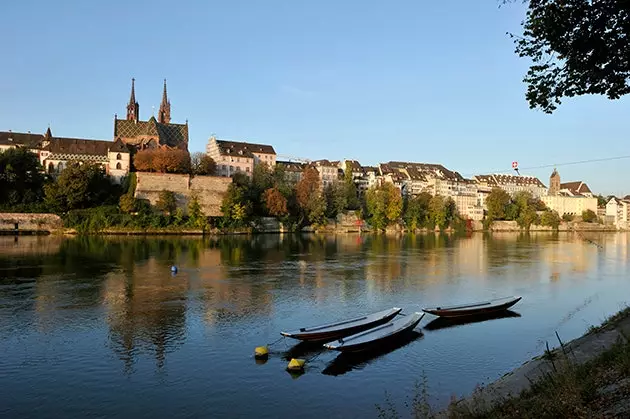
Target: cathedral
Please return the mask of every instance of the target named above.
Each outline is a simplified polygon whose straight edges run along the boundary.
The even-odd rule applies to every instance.
[[[136,150],[159,148],[179,149],[188,150],[188,143],[189,139],[188,130],[188,121],[184,124],[179,124],[171,123],[171,105],[167,95],[166,79],[164,83],[162,100],[159,108],[158,119],[152,116],[146,121],[141,121],[139,113],[139,105],[135,97],[135,79],[132,79],[131,94],[129,102],[127,106],[127,114],[126,119],[119,119],[115,115],[114,126],[114,141],[120,140],[128,146],[132,147]]]

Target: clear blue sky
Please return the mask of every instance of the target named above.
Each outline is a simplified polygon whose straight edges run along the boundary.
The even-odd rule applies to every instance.
[[[529,62],[516,56],[506,31],[518,31],[526,10],[518,3],[498,8],[499,0],[367,2],[363,1],[170,1],[22,1],[3,4],[2,64],[0,71],[0,130],[44,132],[49,123],[55,136],[112,139],[114,114],[124,117],[132,77],[136,77],[136,93],[142,119],[147,119],[160,102],[163,78],[167,78],[174,123],[189,120],[191,151],[203,150],[209,136],[272,144],[278,154],[312,158],[357,159],[364,165],[391,160],[440,163],[467,176],[478,173],[509,170],[513,159],[524,167],[630,154],[627,146],[630,129],[630,101],[588,97],[567,100],[553,116],[529,109],[524,97],[525,85],[521,82]],[[627,160],[558,167],[563,181],[586,180],[596,193],[630,194]],[[547,185],[551,169],[521,171],[539,177]]]

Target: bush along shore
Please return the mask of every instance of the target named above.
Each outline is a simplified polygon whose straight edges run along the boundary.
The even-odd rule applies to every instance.
[[[410,406],[412,418],[571,418],[630,417],[630,308],[626,308],[608,319],[601,326],[591,327],[585,335],[566,344],[556,333],[559,346],[551,351],[548,346],[544,353],[485,387],[476,389],[471,396],[451,402],[446,410],[435,412],[428,401],[431,388],[425,380],[418,385]],[[389,400],[382,405],[376,405],[380,418],[395,418],[402,417]]]
[[[16,148],[0,152],[0,213],[51,213],[59,215],[67,232],[81,233],[196,234],[311,231],[330,232],[358,231],[389,232],[452,231],[477,231],[481,230],[512,231],[577,229],[606,230],[594,212],[588,210],[575,220],[567,216],[561,217],[528,192],[518,192],[512,196],[500,189],[492,190],[486,199],[488,209],[483,222],[466,219],[458,212],[454,199],[424,192],[412,197],[401,195],[401,191],[390,182],[377,185],[360,194],[354,181],[351,167],[346,167],[345,176],[323,187],[318,171],[313,167],[306,167],[299,181],[288,175],[281,164],[271,168],[264,163],[256,165],[251,176],[237,171],[222,200],[220,217],[207,217],[202,211],[198,197],[192,196],[184,209],[173,191],[163,190],[154,204],[135,198],[136,180],[134,171],[117,184],[98,163],[70,162],[62,172],[53,176],[43,173],[36,155],[25,149]],[[137,154],[135,162],[136,169],[203,175],[213,174],[215,165],[207,156],[191,156],[181,151],[171,155],[164,151]],[[571,221],[583,221],[580,226]]]

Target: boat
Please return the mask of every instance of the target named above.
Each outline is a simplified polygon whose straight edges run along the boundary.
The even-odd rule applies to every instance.
[[[499,319],[510,318],[518,318],[522,316],[520,314],[510,310],[503,311],[498,311],[468,316],[446,317],[436,317],[422,328],[426,330],[434,331],[447,328],[451,328],[466,325]]]
[[[423,309],[424,312],[441,317],[448,317],[471,316],[506,310],[521,300],[522,297],[518,296],[513,296],[504,298],[489,300],[490,301],[443,307],[427,308]]]
[[[342,352],[322,370],[322,374],[327,375],[336,376],[343,375],[352,371],[362,370],[372,363],[377,361],[381,358],[390,353],[409,345],[423,336],[421,332],[416,330],[412,330],[408,333],[403,333],[396,339],[390,339],[378,345],[374,345],[370,349],[357,352]]]
[[[358,352],[372,349],[390,342],[390,341],[401,337],[404,333],[412,331],[418,324],[424,316],[424,313],[416,312],[411,315],[392,320],[387,323],[356,334],[345,337],[324,345],[325,348],[342,352]]]
[[[282,336],[288,337],[304,341],[324,343],[339,339],[369,329],[387,322],[391,320],[403,309],[395,307],[390,309],[355,318],[322,325],[302,328],[298,330],[286,332],[281,332]]]

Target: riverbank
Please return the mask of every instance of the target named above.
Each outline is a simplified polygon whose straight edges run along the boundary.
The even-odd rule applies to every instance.
[[[630,417],[630,341],[630,308],[626,308],[610,318],[600,326],[591,328],[585,335],[568,343],[563,343],[558,336],[559,348],[546,350],[544,354],[527,362],[517,369],[485,387],[477,390],[471,396],[452,403],[447,410],[435,416],[439,418],[507,418],[538,417],[565,417],[580,418],[603,417]]]

